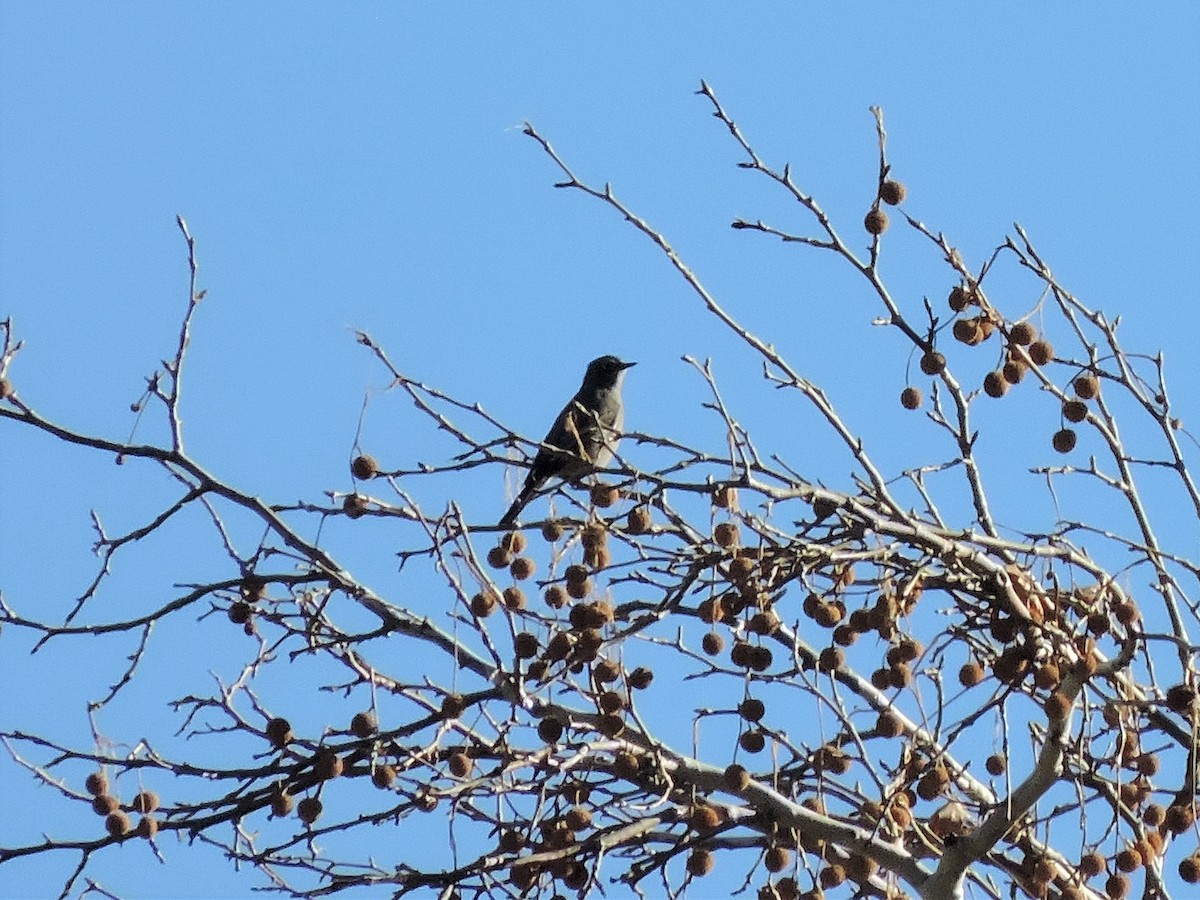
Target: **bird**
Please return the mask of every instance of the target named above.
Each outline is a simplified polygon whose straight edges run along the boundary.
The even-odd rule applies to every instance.
[[[559,414],[543,441],[519,493],[497,526],[503,528],[511,526],[521,511],[543,485],[554,476],[570,483],[607,464],[614,454],[623,429],[624,417],[621,389],[626,370],[637,363],[624,361],[613,355],[605,355],[592,360],[588,365],[580,388]]]

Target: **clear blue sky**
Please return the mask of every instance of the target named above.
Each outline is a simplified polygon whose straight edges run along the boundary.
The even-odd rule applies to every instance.
[[[703,442],[720,433],[695,411],[705,392],[680,355],[713,356],[735,399],[758,396],[757,364],[712,321],[654,248],[600,204],[550,188],[559,175],[520,128],[530,119],[584,178],[613,190],[669,237],[721,300],[848,406],[852,427],[880,437],[904,380],[905,347],[867,324],[879,311],[854,278],[812,254],[727,228],[732,217],[803,221],[762,182],[734,168],[738,152],[695,89],[704,77],[770,163],[792,162],[794,175],[853,234],[873,196],[876,153],[869,105],[885,108],[894,171],[910,187],[909,211],[950,236],[977,265],[1017,219],[1067,286],[1093,305],[1123,316],[1127,347],[1167,353],[1174,390],[1194,419],[1200,383],[1194,348],[1200,147],[1200,12],[1194,5],[793,3],[387,4],[0,4],[0,309],[26,343],[11,374],[25,400],[63,425],[124,439],[145,377],[172,351],[187,287],[183,244],[173,218],[184,214],[197,241],[206,299],[197,317],[185,414],[190,451],[221,477],[273,501],[320,500],[320,490],[349,488],[346,466],[364,393],[387,383],[352,334],[366,329],[405,371],[475,402],[536,438],[576,383],[586,360],[608,351],[639,362],[628,383],[630,427]],[[172,492],[162,478],[0,427],[0,588],[9,604],[54,619],[91,578],[89,508],[118,530],[145,520]],[[119,675],[124,646],[110,645],[97,672],[91,644],[61,645],[28,663],[20,635],[4,634],[0,664],[7,690],[0,722],[87,744],[83,701]],[[96,860],[96,878],[128,896],[246,895],[252,883],[207,852],[170,844],[165,869],[136,843]],[[0,785],[7,802],[41,804],[0,818],[0,845],[26,841],[43,828],[56,836],[91,834],[93,818],[59,818],[65,804],[0,756]],[[364,441],[391,468],[445,453],[399,396],[373,394]],[[172,679],[166,697],[209,689],[208,669],[231,679],[243,654],[211,620],[159,663]],[[151,604],[177,581],[203,580],[220,553],[205,551],[192,569],[152,555],[118,573],[109,603]],[[62,856],[0,869],[0,897],[56,892],[70,863]],[[101,721],[106,734],[125,741],[163,731],[162,696]],[[948,287],[931,253],[910,273],[897,252],[890,270],[913,304]],[[461,500],[469,514],[490,522],[505,505],[499,471],[486,471]],[[348,550],[358,570],[389,578],[393,543]],[[812,472],[837,484],[849,466],[832,454]],[[423,498],[435,508],[449,498],[435,485]],[[1009,310],[1024,313],[1037,296],[1020,295]],[[162,437],[149,413],[139,436]]]

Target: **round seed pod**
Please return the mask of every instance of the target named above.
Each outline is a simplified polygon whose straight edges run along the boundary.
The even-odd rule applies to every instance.
[[[1167,808],[1164,823],[1166,830],[1176,835],[1181,834],[1189,829],[1195,821],[1194,811],[1190,805],[1173,804]]]
[[[714,532],[714,542],[719,546],[727,549],[737,545],[739,536],[737,525],[731,522],[722,522],[715,527]]]
[[[287,719],[280,717],[276,717],[269,720],[265,730],[266,736],[272,745],[278,749],[283,749],[293,738],[291,726]]]
[[[1183,859],[1179,864],[1178,871],[1181,879],[1186,883],[1195,884],[1200,882],[1200,854],[1193,854]]]
[[[230,621],[235,624],[243,625],[249,622],[252,616],[252,609],[249,603],[242,600],[238,600],[233,602],[227,610],[227,615]]]
[[[1002,375],[1005,381],[1010,385],[1015,385],[1020,383],[1024,377],[1028,367],[1022,360],[1016,359],[1008,359],[1004,364],[1001,370]]]
[[[130,832],[132,828],[132,823],[129,815],[122,811],[118,810],[108,814],[105,820],[105,828],[108,834],[115,838],[122,837]]]
[[[591,494],[592,503],[599,508],[607,508],[612,506],[618,501],[620,497],[618,489],[614,486],[603,484],[597,484],[592,487]]]
[[[747,770],[742,766],[738,764],[730,764],[725,770],[722,777],[723,783],[727,788],[735,792],[739,792],[744,790],[749,786],[751,779]]]
[[[397,775],[396,769],[390,764],[378,764],[372,772],[372,782],[378,789],[388,789],[393,785],[396,779]]]
[[[889,222],[887,214],[881,209],[875,208],[868,212],[864,219],[864,227],[867,232],[872,235],[877,236],[881,234],[887,229]]]
[[[948,306],[955,312],[960,312],[973,303],[977,302],[977,298],[972,290],[968,290],[964,285],[958,285],[951,289],[947,299]]]
[[[154,812],[159,808],[160,802],[159,796],[153,791],[147,790],[142,790],[133,799],[131,806],[135,811],[144,815]]]
[[[473,767],[473,762],[468,754],[465,751],[459,750],[450,754],[447,760],[448,767],[452,775],[458,778],[465,778],[470,775]]]
[[[984,670],[982,665],[975,660],[971,660],[963,665],[959,671],[959,681],[962,686],[968,688],[976,686],[984,680]]]
[[[503,601],[506,607],[512,611],[520,611],[525,609],[527,604],[526,596],[523,590],[517,586],[513,585],[505,588],[502,594]]]
[[[654,675],[652,670],[646,667],[639,666],[627,675],[627,683],[632,689],[643,690],[649,687],[653,680]]]
[[[514,854],[519,852],[526,846],[527,840],[525,836],[522,832],[515,829],[506,829],[501,835],[499,842],[499,846],[502,852],[509,854]]]
[[[354,458],[351,464],[351,473],[354,478],[360,480],[368,480],[375,477],[379,472],[379,468],[377,460],[372,456],[367,454],[363,454]]]
[[[369,507],[369,501],[364,497],[355,493],[346,496],[343,501],[343,510],[349,518],[356,519],[364,515],[367,511]]]
[[[593,668],[593,677],[597,683],[604,684],[612,682],[618,679],[621,673],[621,667],[619,662],[609,659],[603,659]]]
[[[465,710],[465,700],[460,694],[454,693],[450,693],[443,696],[440,705],[440,715],[442,719],[447,720],[458,718]]]
[[[615,755],[614,760],[614,771],[618,776],[627,780],[631,780],[637,777],[640,771],[640,761],[637,755],[631,752],[625,751]]]
[[[1087,878],[1094,877],[1106,871],[1106,859],[1100,852],[1093,850],[1083,855],[1078,866],[1080,872]]]
[[[772,873],[778,873],[788,868],[791,863],[791,853],[785,848],[778,846],[772,846],[767,851],[764,858],[764,864],[768,871]]]
[[[1093,399],[1098,395],[1100,388],[1099,381],[1095,375],[1088,373],[1076,377],[1072,383],[1076,393],[1082,400],[1089,400]]]
[[[900,401],[903,408],[909,410],[916,410],[922,405],[923,399],[922,393],[920,389],[914,386],[907,386],[902,391],[900,397]]]
[[[689,816],[689,826],[692,830],[702,833],[716,828],[721,824],[722,818],[717,809],[707,804],[700,804],[693,807]]]
[[[988,373],[984,378],[983,387],[986,394],[991,397],[996,398],[1000,398],[1007,392],[1009,385],[1008,381],[1005,379],[1003,371],[995,370]]]
[[[837,887],[844,883],[847,877],[845,867],[839,863],[835,863],[825,867],[820,873],[819,878],[819,882],[823,888],[830,889]]]
[[[1086,419],[1087,413],[1087,407],[1082,401],[1075,399],[1070,399],[1063,402],[1062,412],[1063,418],[1068,421],[1077,423]]]
[[[530,579],[536,571],[536,564],[534,560],[526,556],[520,556],[513,560],[509,567],[512,577],[518,581]]]
[[[753,754],[759,753],[765,748],[766,742],[765,736],[761,730],[755,729],[751,729],[742,733],[739,738],[739,745],[745,752]]]
[[[515,655],[521,659],[530,659],[536,656],[539,650],[539,646],[537,636],[529,632],[521,632],[516,635],[514,641],[514,647]]]
[[[894,738],[903,733],[903,725],[899,716],[894,712],[890,710],[885,710],[877,716],[876,731],[880,736],[887,738]]]
[[[625,698],[619,691],[606,691],[601,693],[597,699],[597,704],[601,711],[607,714],[616,714],[625,708]]]
[[[983,341],[983,330],[978,317],[971,317],[956,320],[952,328],[952,333],[955,339],[964,344],[975,345]]]
[[[1114,900],[1120,900],[1128,895],[1130,887],[1130,880],[1126,875],[1118,872],[1113,874],[1106,880],[1105,889],[1110,898]]]
[[[118,800],[113,796],[106,794],[101,794],[93,798],[92,803],[92,809],[97,815],[106,816],[118,810],[120,805]]]
[[[641,535],[650,531],[652,524],[652,517],[650,508],[644,504],[631,510],[627,518],[626,529],[628,533],[636,535]]]
[[[350,724],[350,730],[353,735],[360,738],[368,738],[374,735],[378,729],[378,723],[373,713],[369,711],[365,711],[354,714]]]
[[[697,849],[692,851],[687,860],[686,865],[687,870],[693,877],[703,877],[711,873],[715,865],[715,858],[710,851],[703,849]]]
[[[702,639],[701,645],[704,652],[710,656],[717,656],[723,651],[725,644],[724,638],[718,632],[707,632]]]
[[[538,737],[544,742],[548,744],[556,743],[562,736],[564,730],[563,726],[557,719],[551,718],[544,718],[539,721],[537,728]]]
[[[1143,860],[1139,852],[1131,847],[1126,847],[1117,853],[1115,860],[1115,864],[1118,870],[1122,872],[1129,873],[1133,872],[1142,867]]]
[[[998,777],[1006,772],[1007,764],[1006,758],[1000,754],[991,754],[985,762],[985,767],[988,773],[994,777]]]
[[[564,816],[564,820],[568,828],[574,832],[582,831],[590,827],[592,823],[592,812],[584,806],[576,805],[570,808]]]
[[[920,370],[925,374],[931,376],[936,376],[945,370],[946,364],[946,358],[942,353],[932,350],[923,354],[919,363]]]
[[[300,820],[308,825],[313,824],[321,815],[323,811],[323,804],[317,797],[305,797],[299,801],[297,809],[297,814]]]
[[[473,614],[480,618],[484,618],[490,615],[494,612],[498,604],[498,600],[494,592],[489,591],[482,591],[473,596],[470,602],[470,607]]]
[[[340,776],[344,770],[344,762],[340,756],[330,748],[320,748],[313,758],[313,771],[317,778],[323,780],[329,780]]]
[[[747,698],[740,703],[738,707],[738,712],[741,717],[747,721],[752,722],[757,722],[761,720],[765,714],[765,705],[762,700],[755,698]]]
[[[1063,428],[1056,432],[1052,439],[1052,445],[1055,450],[1060,453],[1068,453],[1072,451],[1076,445],[1077,439],[1076,433],[1071,428]]]
[[[12,383],[6,378],[0,378],[0,400],[4,400],[11,396],[13,392]]]
[[[564,533],[564,529],[562,525],[556,521],[550,520],[543,524],[541,531],[543,537],[547,542],[552,543],[556,542],[561,539]]]
[[[136,829],[137,835],[148,840],[153,840],[156,836],[159,829],[159,823],[157,819],[152,816],[147,815],[140,818]]]
[[[883,182],[880,188],[879,197],[885,203],[893,206],[902,203],[906,197],[906,188],[904,184],[897,180],[890,179]]]
[[[752,633],[764,636],[774,634],[782,626],[777,613],[772,610],[755,613],[747,623],[747,630]]]
[[[294,807],[294,800],[291,794],[284,791],[278,791],[272,796],[271,803],[271,811],[272,815],[278,818],[284,818],[291,814]]]
[[[1013,325],[1010,331],[1009,338],[1011,343],[1024,346],[1032,344],[1037,336],[1036,328],[1030,323],[1026,321],[1022,321]]]
[[[1043,339],[1033,341],[1028,348],[1028,353],[1032,361],[1039,366],[1045,366],[1053,360],[1054,354],[1054,349],[1051,343]]]
[[[524,552],[528,544],[528,541],[524,533],[520,531],[508,531],[500,540],[499,544],[504,550],[513,555],[519,555]]]
[[[108,789],[108,780],[106,774],[102,771],[97,771],[88,775],[85,781],[85,788],[90,795],[97,796],[106,794]]]
[[[544,599],[547,605],[555,609],[560,609],[567,605],[569,601],[568,595],[566,589],[561,585],[557,585],[548,586],[544,594]]]

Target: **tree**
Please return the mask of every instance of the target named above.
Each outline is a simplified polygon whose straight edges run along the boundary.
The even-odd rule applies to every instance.
[[[725,448],[692,447],[642,430],[630,436],[611,470],[555,490],[553,515],[510,532],[465,519],[452,488],[438,511],[426,510],[413,485],[526,466],[538,447],[470,400],[453,397],[402,372],[367,333],[357,338],[423,417],[458,446],[440,462],[400,469],[356,447],[353,491],[298,503],[270,502],[210,471],[186,450],[180,402],[192,321],[203,310],[195,241],[181,218],[190,269],[187,306],[174,355],[151,377],[136,411],[164,417],[165,440],[115,442],[51,422],[23,399],[15,323],[4,321],[0,421],[94,452],[161,469],[175,493],[139,528],[111,535],[96,517],[98,576],[61,621],[41,621],[26,598],[4,598],[4,629],[91,649],[113,634],[134,648],[92,713],[118,706],[136,681],[171,677],[146,661],[167,622],[219,615],[250,637],[238,678],[174,700],[174,721],[149,723],[152,734],[104,734],[93,715],[91,746],[8,728],[2,733],[13,762],[61,796],[29,817],[29,842],[0,849],[0,863],[39,854],[66,855],[64,895],[115,844],[178,833],[257,870],[259,884],[304,897],[378,885],[399,895],[433,887],[448,896],[551,896],[622,884],[649,896],[722,876],[768,897],[1034,897],[1165,896],[1173,880],[1200,880],[1196,837],[1195,527],[1200,501],[1181,442],[1189,439],[1168,395],[1162,358],[1123,350],[1114,323],[1061,286],[1021,227],[973,267],[944,235],[904,212],[907,191],[891,172],[882,112],[874,109],[879,149],[876,198],[860,223],[869,244],[862,254],[791,172],[768,165],[705,83],[698,92],[731,136],[745,169],[768,180],[806,213],[808,230],[791,233],[761,220],[734,219],[732,227],[832,255],[861,278],[908,369],[892,433],[939,448],[919,466],[889,473],[820,387],[719,304],[663,236],[616,195],[581,178],[531,124],[524,129],[562,176],[555,186],[596,199],[649,239],[712,315],[758,358],[766,387],[810,406],[853,464],[849,479],[826,487],[786,460],[797,447],[760,447],[724,396],[709,361],[689,359],[710,392],[704,407],[724,424]],[[226,571],[128,616],[102,603],[114,562],[190,514],[203,514]],[[403,535],[399,568],[434,576],[437,601],[376,590],[341,561],[372,526]],[[893,217],[945,265],[933,300],[906,302],[888,286],[880,264]],[[1012,500],[1011,476],[978,448],[994,400],[1012,405],[1021,425],[999,441],[1045,482],[1041,508]],[[423,816],[445,819],[455,842],[451,866],[392,838]],[[104,824],[69,838],[53,827],[56,803],[92,807]],[[452,675],[413,683],[392,670],[398,647]],[[312,731],[294,722],[324,694],[337,696],[340,718]],[[1028,311],[1009,309],[1016,277],[1039,298]],[[661,465],[635,466],[629,447],[653,450]],[[344,519],[358,522],[333,540],[323,529]]]

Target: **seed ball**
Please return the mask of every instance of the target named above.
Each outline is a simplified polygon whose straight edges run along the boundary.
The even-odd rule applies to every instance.
[[[945,370],[946,364],[946,357],[941,353],[937,351],[930,351],[923,354],[919,363],[919,367],[924,374],[931,376],[936,376]]]
[[[544,594],[544,599],[547,605],[555,609],[560,609],[567,605],[568,601],[568,596],[566,590],[560,585],[551,585],[546,590]]]
[[[791,853],[785,848],[777,846],[773,846],[767,850],[764,860],[764,864],[768,871],[772,873],[779,873],[788,867],[791,862]]]
[[[715,865],[715,859],[713,855],[710,851],[702,849],[697,849],[692,851],[687,860],[686,867],[688,872],[695,877],[703,877],[709,874],[713,869]]]
[[[903,733],[903,725],[899,716],[894,712],[890,710],[885,710],[878,715],[876,726],[876,732],[881,736],[887,738],[894,738]]]
[[[1069,453],[1075,448],[1077,440],[1077,436],[1074,430],[1067,428],[1063,428],[1056,432],[1052,439],[1052,445],[1055,450],[1060,453]]]
[[[562,736],[564,729],[562,724],[557,719],[549,718],[544,718],[539,721],[537,728],[538,737],[544,742],[548,744],[556,743]]]
[[[343,501],[343,510],[349,518],[354,519],[360,518],[367,512],[369,505],[367,499],[357,494],[350,494],[345,497]]]
[[[105,828],[108,834],[113,837],[121,837],[130,832],[132,825],[130,818],[124,811],[116,811],[109,814],[105,820]]]
[[[974,346],[983,340],[983,333],[978,316],[956,320],[952,328],[952,333],[955,339],[962,343]]]
[[[897,205],[903,202],[906,196],[906,187],[902,182],[895,180],[885,180],[881,186],[879,196],[884,203],[891,205]]]
[[[755,672],[763,672],[770,668],[773,661],[773,656],[772,652],[768,647],[762,646],[752,646],[749,653],[748,667]],[[836,649],[840,652],[840,648],[829,648]]]
[[[1142,867],[1143,861],[1139,852],[1131,847],[1127,847],[1118,852],[1115,858],[1115,863],[1118,870],[1127,873],[1133,872]]]
[[[625,698],[619,691],[603,691],[597,699],[598,706],[605,714],[615,714],[621,711],[625,705]]]
[[[1010,341],[1014,344],[1025,346],[1032,344],[1037,336],[1036,328],[1029,322],[1023,321],[1014,324],[1010,332]]]
[[[440,714],[442,719],[447,720],[458,718],[465,711],[465,702],[462,696],[456,693],[445,694],[441,701],[440,708]]]
[[[564,533],[564,528],[559,522],[551,520],[544,523],[541,530],[542,535],[545,540],[550,543],[554,543],[561,539]]]
[[[998,777],[1006,772],[1007,764],[1006,758],[1000,754],[991,754],[985,762],[985,767],[988,773],[994,777]]]
[[[755,698],[747,698],[740,703],[738,709],[739,715],[748,722],[757,722],[761,720],[765,714],[765,705],[762,700]]]
[[[756,613],[747,623],[747,630],[752,633],[764,636],[773,634],[781,628],[781,623],[777,614],[772,610]]]
[[[144,815],[154,812],[159,808],[160,802],[159,796],[153,791],[144,790],[135,795],[131,805],[135,811]]]
[[[614,486],[602,484],[593,485],[591,492],[591,500],[596,507],[603,508],[607,508],[613,506],[619,499],[619,490]]]
[[[378,728],[377,722],[374,714],[368,711],[364,711],[355,714],[352,718],[349,730],[354,736],[365,739],[375,734]]]
[[[503,546],[499,544],[490,548],[486,556],[486,560],[489,566],[494,569],[502,569],[508,567],[511,561],[511,555]]]
[[[923,399],[922,393],[920,389],[914,386],[908,386],[903,389],[900,395],[900,400],[902,407],[908,410],[916,410],[922,405]]]
[[[1200,882],[1200,854],[1195,854],[1185,857],[1179,864],[1178,869],[1180,877],[1184,882],[1194,884]]]
[[[852,646],[857,640],[859,632],[850,625],[838,625],[833,632],[833,640],[835,644],[844,647]]]
[[[636,778],[640,771],[640,762],[638,756],[631,752],[625,751],[616,754],[614,758],[614,772],[620,777],[629,780]]]
[[[1056,691],[1046,700],[1044,708],[1046,713],[1050,720],[1055,721],[1060,721],[1065,719],[1071,711],[1072,706],[1072,702],[1062,691]]]
[[[272,797],[270,806],[272,815],[278,818],[285,818],[292,812],[294,805],[294,800],[291,794],[284,791],[280,791],[275,793]]]
[[[466,778],[472,771],[473,763],[469,755],[462,750],[451,753],[447,760],[449,769],[454,776],[458,778]]]
[[[864,227],[869,234],[877,236],[881,234],[887,229],[889,222],[887,214],[881,209],[875,208],[868,212],[864,219]]]
[[[911,667],[906,663],[902,663],[887,669],[890,687],[897,689],[902,689],[907,687],[913,682],[913,675]]]
[[[729,548],[735,546],[738,541],[738,529],[736,524],[729,522],[724,522],[717,525],[714,531],[714,540],[721,548]]]
[[[751,781],[748,771],[742,766],[738,764],[731,764],[725,769],[722,777],[723,783],[727,788],[733,791],[738,792],[745,790],[749,785]]]
[[[844,866],[835,863],[822,870],[819,876],[819,880],[822,887],[831,889],[839,886],[845,882],[847,876]]]
[[[1071,399],[1063,402],[1062,412],[1063,418],[1069,421],[1077,423],[1083,421],[1087,415],[1087,407],[1082,401],[1075,399]]]
[[[252,609],[248,602],[239,600],[233,602],[228,609],[227,614],[229,619],[232,623],[242,625],[247,623],[251,619],[252,613]]]
[[[537,636],[529,632],[521,632],[516,635],[514,641],[514,648],[516,656],[521,659],[531,659],[537,655],[539,648]]]
[[[11,383],[7,378],[0,378],[0,400],[6,399],[12,395],[13,391]]]
[[[566,592],[570,598],[577,600],[582,600],[589,596],[592,591],[592,582],[590,578],[584,578],[582,581],[576,581],[568,580],[566,587]]]
[[[584,806],[576,805],[568,810],[564,817],[564,821],[570,830],[576,832],[584,830],[591,826],[593,817],[591,811]]]
[[[979,662],[973,660],[964,664],[959,671],[959,681],[962,686],[968,688],[976,686],[984,680],[984,670],[982,666]]]
[[[947,299],[948,306],[955,312],[961,312],[969,305],[975,301],[975,299],[973,291],[969,292],[964,286],[959,285],[951,289]]]
[[[344,770],[344,762],[336,752],[329,748],[321,748],[313,758],[313,770],[317,778],[321,780],[328,780],[340,777]]]
[[[1106,868],[1106,861],[1104,856],[1099,852],[1094,850],[1084,854],[1079,863],[1079,869],[1085,878],[1091,878],[1104,872]]]
[[[85,787],[88,793],[94,796],[101,795],[107,793],[108,787],[108,781],[107,777],[103,771],[97,771],[88,775],[85,781]]]
[[[306,824],[311,825],[319,818],[323,811],[323,805],[319,799],[315,797],[305,797],[298,803],[297,814],[300,820]]]
[[[139,820],[136,830],[137,835],[148,840],[153,840],[156,836],[159,829],[159,823],[157,819],[152,816],[143,816]]]
[[[712,504],[717,507],[725,509],[736,508],[737,502],[737,492],[735,488],[729,485],[723,485],[714,489],[712,493]]]
[[[652,670],[646,667],[639,666],[627,675],[627,682],[632,689],[643,690],[649,687],[652,682],[654,675]]]
[[[1098,378],[1091,374],[1084,374],[1075,378],[1073,382],[1073,386],[1077,395],[1084,400],[1089,400],[1093,399],[1098,395],[1100,387]]]
[[[627,518],[626,530],[629,534],[640,535],[644,534],[650,530],[652,523],[652,518],[649,506],[642,505],[631,510]]]
[[[372,773],[372,782],[378,789],[388,789],[393,785],[396,779],[397,775],[396,769],[390,764],[381,764],[376,766]]]
[[[368,480],[375,477],[379,472],[379,468],[377,460],[371,455],[366,454],[355,457],[351,464],[351,473],[354,478],[360,480]]]
[[[748,753],[755,754],[761,752],[765,747],[766,742],[765,737],[762,731],[757,729],[754,729],[743,732],[739,738],[739,744],[742,749]]]
[[[721,823],[721,816],[717,809],[704,803],[692,808],[689,817],[689,826],[693,831],[704,832],[717,828]]]
[[[1185,715],[1193,708],[1197,695],[1193,687],[1185,683],[1180,683],[1169,688],[1166,693],[1166,703],[1169,709],[1181,715]]]
[[[484,591],[473,596],[470,602],[470,608],[474,615],[480,618],[484,618],[490,615],[495,609],[497,605],[497,598],[493,591]]]
[[[1166,830],[1177,835],[1187,831],[1195,821],[1194,811],[1190,805],[1183,805],[1173,804],[1167,808],[1164,823]]]
[[[107,794],[103,794],[94,797],[92,801],[92,809],[97,815],[106,816],[116,811],[119,807],[119,801],[113,796]]]
[[[1032,361],[1039,366],[1044,366],[1051,362],[1054,356],[1054,350],[1051,343],[1043,339],[1034,341],[1028,348],[1028,353]]]
[[[1061,680],[1061,674],[1058,665],[1052,662],[1047,662],[1037,667],[1034,673],[1034,682],[1037,687],[1046,690],[1053,690],[1058,687]]]
[[[1010,385],[1015,385],[1020,383],[1023,379],[1027,370],[1027,366],[1023,361],[1016,359],[1010,359],[1005,362],[1002,368],[1001,372],[1005,381]]]
[[[267,737],[271,744],[279,749],[283,749],[293,738],[293,733],[290,724],[286,718],[276,717],[268,721],[265,731]]]
[[[525,593],[521,588],[514,585],[505,588],[502,595],[505,606],[512,611],[520,611],[525,609],[527,604]]]

